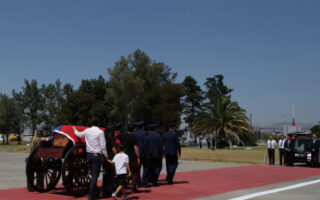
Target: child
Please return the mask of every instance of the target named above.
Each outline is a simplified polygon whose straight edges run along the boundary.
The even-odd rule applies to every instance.
[[[127,185],[127,176],[130,177],[131,175],[131,173],[129,165],[129,160],[128,155],[124,153],[125,149],[124,145],[122,144],[119,145],[119,151],[121,151],[117,154],[115,156],[112,161],[110,160],[107,161],[110,163],[115,164],[115,168],[116,170],[118,187],[114,193],[112,195],[113,198],[116,199],[120,191],[124,195],[123,199],[128,199],[125,189]]]

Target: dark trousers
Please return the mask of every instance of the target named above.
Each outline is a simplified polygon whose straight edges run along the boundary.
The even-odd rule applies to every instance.
[[[111,196],[115,188],[115,184],[116,180],[115,177],[115,173],[114,166],[106,161],[104,157],[103,168],[103,179],[102,188],[103,196]]]
[[[158,180],[160,173],[162,169],[162,157],[158,157],[160,158],[150,158],[151,170],[150,168],[151,172],[150,181],[151,181],[153,185],[157,185],[158,184]]]
[[[166,161],[167,180],[169,184],[172,184],[173,182],[173,180],[175,173],[176,170],[178,165],[178,156],[176,155],[165,155]]]
[[[139,173],[139,166],[137,161],[133,161],[129,162],[129,163],[132,176],[131,178],[132,182],[132,189],[137,189],[137,184],[138,176],[139,176],[141,175],[137,173]]]
[[[140,165],[138,167],[138,171],[137,184],[139,187],[142,186],[141,171],[142,166],[144,169],[145,164],[145,160],[146,160],[144,156],[140,156]]]
[[[274,164],[275,156],[275,149],[268,149],[269,164]]]
[[[279,155],[280,165],[285,164],[286,164],[285,151],[285,149],[281,148],[279,148]],[[285,162],[282,162],[283,161]]]
[[[320,152],[316,151],[311,151],[311,163],[312,167],[318,167],[318,153]]]
[[[286,151],[287,162],[286,165],[289,166],[293,166],[294,164],[294,155],[293,151]]]
[[[102,156],[99,154],[87,153],[87,159],[90,167],[91,173],[91,180],[89,190],[89,196],[91,197],[95,197],[99,196],[100,193],[98,188],[97,185],[98,177],[99,177],[102,160]]]
[[[146,158],[143,163],[143,174],[141,184],[143,186],[147,186],[149,184],[151,173],[151,162],[150,158]]]

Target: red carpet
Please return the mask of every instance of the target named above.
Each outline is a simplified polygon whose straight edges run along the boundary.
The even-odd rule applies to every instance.
[[[160,181],[160,187],[140,188],[141,193],[129,194],[132,199],[173,199],[177,200],[197,198],[228,192],[241,189],[246,189],[286,181],[305,178],[313,176],[320,176],[320,169],[297,167],[287,167],[258,165],[256,166],[247,166],[226,168],[207,170],[186,172],[176,173],[174,185],[166,185],[165,182]],[[27,200],[46,200],[69,199],[77,199],[72,196],[68,195],[61,185],[55,190],[51,191],[48,193],[27,192],[26,188],[18,188],[14,189],[0,190],[0,200],[16,200],[20,199]],[[87,197],[78,198],[78,200],[87,199]]]

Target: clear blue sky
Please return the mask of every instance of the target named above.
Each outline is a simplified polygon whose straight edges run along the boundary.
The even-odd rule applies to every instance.
[[[121,55],[126,56],[138,48],[146,52],[152,59],[166,63],[178,74],[177,82],[182,82],[185,76],[190,75],[197,79],[201,86],[206,79],[220,73],[225,76],[225,84],[234,89],[233,98],[253,116],[253,123],[262,125],[282,121],[285,114],[287,122],[292,120],[291,108],[295,105],[297,125],[301,122],[316,123],[320,122],[319,89],[320,61],[320,1],[282,0],[241,0],[217,1],[199,0],[187,1],[163,0],[159,1],[145,0],[98,0],[94,1],[70,0],[59,1],[45,0],[0,0],[0,93],[10,94],[12,89],[20,90],[24,83],[24,79],[35,79],[41,84],[53,83],[58,78],[64,83],[72,83],[77,89],[82,79],[95,78],[101,75],[108,78],[107,67],[112,67]]]

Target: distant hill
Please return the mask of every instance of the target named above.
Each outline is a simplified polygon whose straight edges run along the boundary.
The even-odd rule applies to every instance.
[[[291,122],[282,122],[280,123],[274,123],[262,126],[263,125],[259,125],[253,126],[256,128],[272,129],[273,128],[282,129],[284,125],[291,125]],[[303,130],[308,130],[316,124],[306,123],[297,123],[297,126],[301,126]]]

